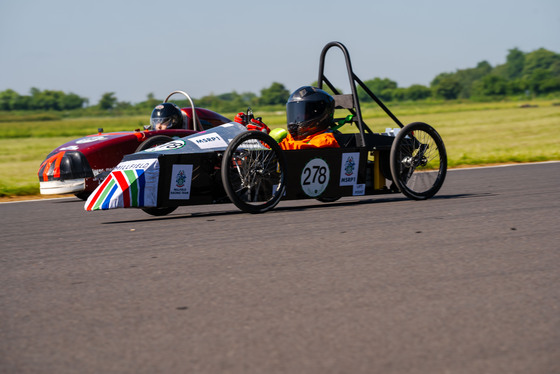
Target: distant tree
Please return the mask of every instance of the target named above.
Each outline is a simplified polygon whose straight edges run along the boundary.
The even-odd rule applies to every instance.
[[[435,79],[431,84],[434,96],[449,100],[458,98],[461,91],[461,85],[459,81],[456,77],[451,74],[444,76],[440,74],[437,78],[437,82]]]
[[[27,96],[19,95],[13,99],[11,103],[11,109],[14,110],[27,110],[31,109],[32,105],[31,104],[32,100],[30,96]]]
[[[83,107],[87,100],[87,99],[81,97],[73,93],[71,93],[64,95],[61,99],[61,105],[62,109],[67,110],[77,109]]]
[[[428,98],[431,96],[432,92],[428,87],[422,85],[416,84],[415,84],[408,87],[405,92],[406,96],[407,99],[410,100],[414,101],[421,100]]]
[[[475,68],[459,69],[454,73],[450,73],[459,84],[461,88],[459,92],[458,97],[462,98],[466,98],[470,97],[471,93],[471,89],[474,82],[491,73],[493,67],[486,61],[480,61]],[[444,72],[443,77],[448,76]]]
[[[386,89],[381,92],[381,96],[387,101],[403,101],[407,99],[407,89],[405,88],[397,88],[399,87],[392,89]]]
[[[503,97],[507,94],[508,90],[508,81],[504,78],[497,75],[491,74],[484,77],[480,80],[476,82],[473,87],[473,96],[481,98],[499,98]]]
[[[107,110],[111,109],[115,107],[117,103],[117,99],[114,95],[116,94],[113,92],[109,92],[103,94],[98,104],[99,108],[104,109],[102,110]]]
[[[521,77],[523,70],[525,62],[525,54],[517,48],[512,48],[514,49],[510,49],[506,58],[506,71],[508,79],[516,79]]]
[[[245,92],[239,95],[242,101],[245,105],[254,105],[256,102],[258,98],[258,97],[255,93],[249,92]]]
[[[114,107],[116,109],[127,109],[132,108],[132,104],[130,102],[120,101],[122,102],[117,102]]]
[[[145,103],[148,107],[152,108],[159,104],[161,101],[155,98],[155,96],[153,92],[149,92],[151,93],[148,93],[146,102]]]
[[[261,90],[260,103],[264,105],[268,105],[285,104],[290,96],[290,92],[287,90],[283,84],[277,82],[273,82],[270,87]]]
[[[523,77],[530,77],[536,69],[541,69],[548,70],[555,66],[560,59],[560,55],[556,53],[547,50],[543,48],[539,49],[527,54],[525,57],[525,63],[523,69]]]
[[[539,94],[550,92],[554,89],[554,78],[549,70],[542,68],[539,68],[532,70],[530,76],[526,77],[525,81],[527,82],[528,87],[531,92],[538,95]]]
[[[377,78],[370,79],[363,82],[373,93],[375,95],[382,100],[390,101],[392,98],[392,94],[390,90],[397,89],[397,82],[393,81],[388,78]],[[374,100],[359,86],[357,90],[358,96],[360,101],[367,102],[371,102]]]
[[[47,90],[39,91],[41,90],[32,89],[31,106],[33,107],[30,109],[47,110],[62,110],[62,101],[65,94],[61,91]]]
[[[7,90],[0,92],[0,110],[3,110],[8,111],[13,109],[13,104],[17,99],[20,95],[15,91],[11,89],[7,89]]]

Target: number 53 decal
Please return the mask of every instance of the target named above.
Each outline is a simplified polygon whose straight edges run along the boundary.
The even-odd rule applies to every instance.
[[[323,159],[315,158],[308,162],[303,169],[301,176],[301,185],[304,192],[311,197],[316,197],[322,194],[326,188],[330,179],[330,172],[328,164]]]

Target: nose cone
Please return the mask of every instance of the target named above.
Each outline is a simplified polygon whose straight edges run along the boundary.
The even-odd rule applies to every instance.
[[[40,166],[38,173],[39,181],[43,182],[55,180],[65,180],[81,178],[93,177],[93,173],[89,164],[85,156],[81,152],[75,151],[60,151],[60,152],[47,156]]]
[[[60,194],[80,192],[84,189],[85,183],[85,178],[89,178],[93,177],[93,172],[86,158],[81,152],[75,151],[60,151],[60,152],[49,154],[40,166],[38,173],[41,194]]]

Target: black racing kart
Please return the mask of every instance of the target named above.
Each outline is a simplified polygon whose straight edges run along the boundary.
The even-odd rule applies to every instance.
[[[257,131],[248,131],[240,124],[230,123],[125,157],[106,180],[89,198],[84,209],[91,210],[131,207],[141,208],[150,214],[158,215],[167,214],[179,206],[231,202],[244,212],[261,213],[273,208],[282,200],[313,198],[323,202],[332,202],[342,197],[401,192],[409,198],[420,200],[431,198],[439,191],[446,177],[447,159],[444,143],[435,129],[426,123],[416,122],[404,126],[382,102],[353,72],[348,51],[340,42],[331,42],[323,48],[320,58],[318,88],[325,84],[334,94],[336,108],[350,111],[346,117],[334,119],[337,124],[333,130],[341,147],[283,151],[274,139],[265,133]],[[389,132],[375,133],[363,120],[356,87],[361,87],[399,127]],[[326,54],[333,47],[339,48],[344,54],[351,90],[350,94],[341,94],[323,73]],[[339,126],[354,124],[357,131],[350,133],[339,131]]]

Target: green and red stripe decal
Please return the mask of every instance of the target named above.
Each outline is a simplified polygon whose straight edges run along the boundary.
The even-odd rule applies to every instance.
[[[86,207],[86,211],[99,210],[105,210],[109,209],[110,202],[115,199],[119,199],[122,194],[122,206],[120,201],[116,202],[118,207],[140,207],[144,206],[145,177],[144,173],[145,169],[133,169],[135,170],[112,171],[109,175],[96,190],[95,194]],[[121,194],[117,194],[120,190]]]

